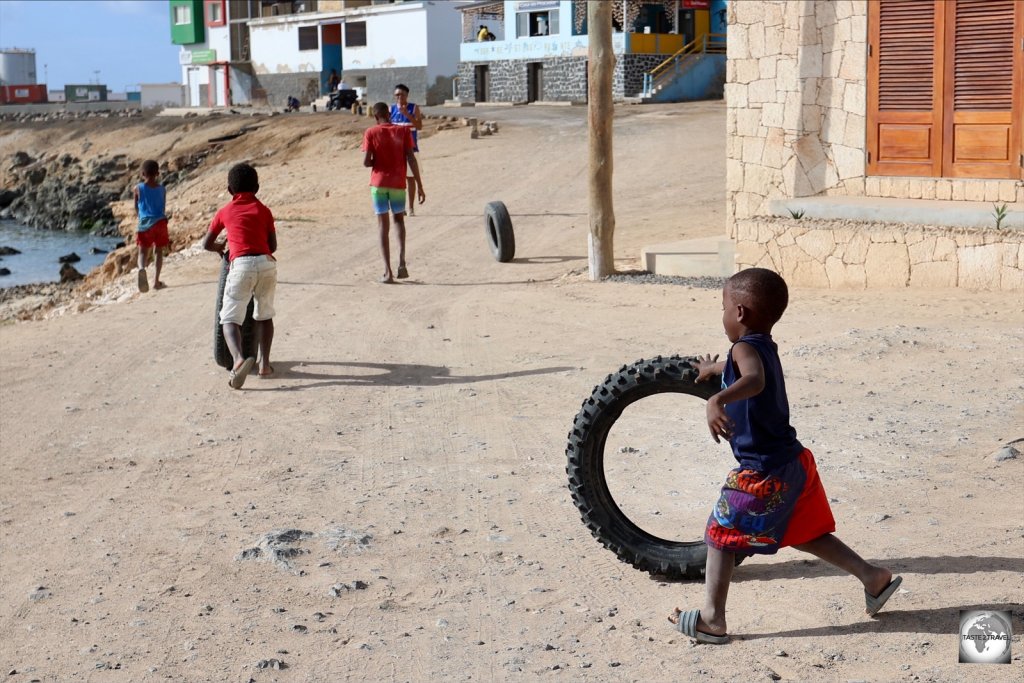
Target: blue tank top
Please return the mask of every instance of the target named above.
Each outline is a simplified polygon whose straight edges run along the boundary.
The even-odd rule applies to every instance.
[[[165,188],[161,185],[152,188],[144,183],[138,183],[138,195],[139,233],[147,230],[159,221],[165,218]]]
[[[415,104],[410,102],[406,106],[406,112],[402,111],[397,104],[392,104],[390,110],[390,122],[397,124],[412,124],[414,119],[414,114]],[[412,131],[414,146],[414,151],[418,152],[418,141],[417,132],[414,127]]]
[[[725,411],[734,424],[733,436],[730,442],[735,457],[743,468],[763,472],[770,471],[787,464],[797,457],[804,449],[789,421],[790,415],[785,383],[777,346],[769,334],[753,334],[744,336],[738,342],[747,343],[757,351],[763,365],[765,376],[765,387],[757,396],[726,404]],[[723,374],[723,386],[730,386],[739,378],[734,367],[730,348]]]

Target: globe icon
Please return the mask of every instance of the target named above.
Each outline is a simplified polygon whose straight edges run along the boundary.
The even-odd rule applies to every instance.
[[[1010,639],[1013,633],[1008,619],[1002,612],[982,611],[975,611],[965,614],[961,621],[960,638],[961,661],[975,663],[990,663],[1009,662]]]

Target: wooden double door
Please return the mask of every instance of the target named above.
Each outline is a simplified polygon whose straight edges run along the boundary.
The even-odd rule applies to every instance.
[[[868,174],[968,178],[1024,178],[1024,0],[871,0],[868,4],[869,47],[868,52],[867,123]]]

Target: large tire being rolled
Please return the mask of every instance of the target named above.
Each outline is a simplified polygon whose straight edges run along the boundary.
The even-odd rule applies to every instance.
[[[220,322],[220,314],[229,266],[228,256],[225,254],[222,260],[222,266],[218,283],[214,321],[214,356],[216,363],[227,370],[232,370],[234,362],[225,340]],[[254,301],[250,300],[242,327],[243,352],[246,357],[254,356],[256,352],[255,322],[253,318]]]
[[[489,202],[485,207],[485,229],[489,245],[494,258],[500,262],[509,262],[514,258],[515,250],[515,240],[511,218],[503,202],[499,201]]]
[[[699,579],[704,575],[707,550],[703,540],[685,542],[664,540],[643,530],[626,517],[611,495],[604,473],[604,450],[609,431],[626,407],[638,400],[656,394],[669,392],[687,394],[706,400],[720,389],[720,382],[713,380],[695,383],[697,372],[689,363],[697,358],[674,355],[635,362],[608,376],[583,403],[568,436],[566,471],[573,500],[592,535],[621,560],[641,570],[673,578]],[[693,533],[704,535],[702,528]]]

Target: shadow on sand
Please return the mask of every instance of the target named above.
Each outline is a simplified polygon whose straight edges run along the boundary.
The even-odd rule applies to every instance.
[[[440,366],[360,362],[336,362],[316,361],[296,362],[274,361],[275,374],[272,380],[289,382],[284,386],[269,386],[264,389],[256,382],[246,385],[247,389],[283,391],[291,391],[333,386],[436,386],[454,384],[465,384],[569,371],[575,369],[570,367],[553,367],[478,375],[453,375],[448,367]]]

